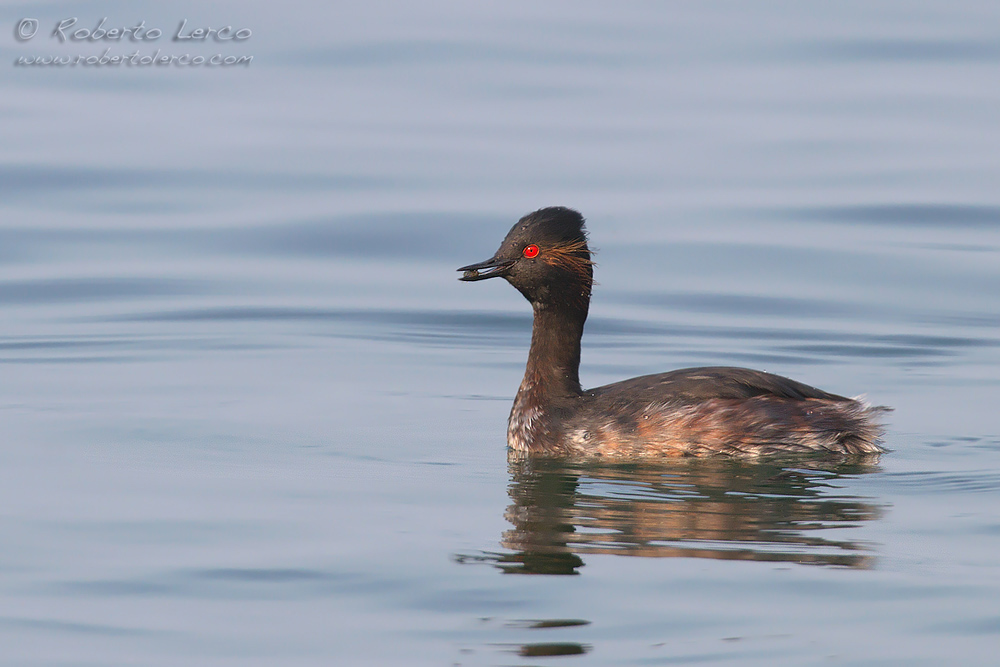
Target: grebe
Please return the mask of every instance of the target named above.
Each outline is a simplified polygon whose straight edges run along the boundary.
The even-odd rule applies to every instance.
[[[834,394],[774,374],[741,368],[725,367],[692,368],[638,377],[584,391],[579,380],[581,340],[590,302],[593,279],[593,265],[582,214],[564,207],[549,207],[524,216],[511,229],[492,259],[460,268],[463,282],[503,277],[531,303],[534,311],[532,336],[525,374],[511,409],[508,424],[508,446],[514,455],[629,459],[656,456],[808,454],[862,455],[882,452],[879,442],[883,430],[877,418],[884,408]]]

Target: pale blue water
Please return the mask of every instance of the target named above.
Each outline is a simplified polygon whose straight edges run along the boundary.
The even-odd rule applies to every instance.
[[[323,665],[995,664],[1000,633],[1000,46],[996,3],[898,3],[476,4],[164,3],[0,3],[0,610],[0,665]],[[507,466],[505,419],[526,358],[531,309],[504,283],[461,284],[454,267],[487,258],[519,215],[553,203],[577,207],[587,216],[599,264],[581,374],[587,385],[702,363],[748,365],[891,406],[886,456],[870,467],[707,462],[617,467]],[[109,25],[249,27],[254,35],[241,43],[59,44],[48,35],[67,16],[90,28],[107,15]],[[249,67],[213,68],[15,67],[19,56],[98,54],[111,51],[253,55]],[[39,35],[22,43],[13,34],[21,18],[39,19]]]

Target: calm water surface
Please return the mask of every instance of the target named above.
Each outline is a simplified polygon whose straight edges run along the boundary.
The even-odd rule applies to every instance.
[[[950,3],[699,3],[692,5],[517,4],[508,6],[282,3],[0,4],[0,371],[0,663],[12,665],[314,665],[994,664],[1000,640],[1000,285],[1000,14],[994,2]],[[586,386],[688,365],[748,365],[890,406],[887,455],[866,464],[704,461],[605,467],[506,462],[505,421],[528,348],[531,309],[507,284],[460,284],[453,268],[488,257],[517,216],[553,203],[577,207],[587,215],[599,266],[581,373]],[[250,27],[254,36],[239,44],[160,42],[130,50],[255,56],[251,66],[225,69],[17,67],[18,56],[125,52],[125,44],[57,43],[47,33],[70,15],[90,24],[192,25]],[[38,37],[17,42],[12,29],[26,16],[40,20]]]

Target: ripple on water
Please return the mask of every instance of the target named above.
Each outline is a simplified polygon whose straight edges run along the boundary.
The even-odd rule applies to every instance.
[[[94,278],[82,277],[27,280],[0,280],[0,305],[32,305],[77,302],[132,300],[158,296],[192,295],[204,292],[204,288],[195,281],[177,278],[143,278],[131,276],[119,278]]]
[[[862,205],[832,206],[778,209],[774,213],[788,218],[859,224],[903,225],[910,226],[917,225],[935,228],[962,227],[994,229],[1000,222],[1000,206],[965,204],[881,204],[877,205]]]
[[[893,472],[884,474],[884,480],[887,485],[905,493],[963,494],[968,493],[992,493],[1000,491],[1000,472],[992,471],[953,471],[949,472],[931,471],[915,471],[913,472]]]
[[[334,597],[345,595],[372,595],[397,590],[402,583],[367,573],[349,573],[297,567],[255,568],[224,567],[200,569],[154,572],[146,575],[128,578],[116,578],[53,582],[44,586],[45,592],[74,597],[90,598],[147,597],[157,598],[168,597],[195,599],[308,599]]]

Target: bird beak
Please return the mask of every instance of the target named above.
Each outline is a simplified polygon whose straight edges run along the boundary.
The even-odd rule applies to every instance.
[[[505,260],[495,256],[488,260],[462,267],[456,270],[463,272],[460,281],[476,281],[505,275],[514,262],[513,260]]]

